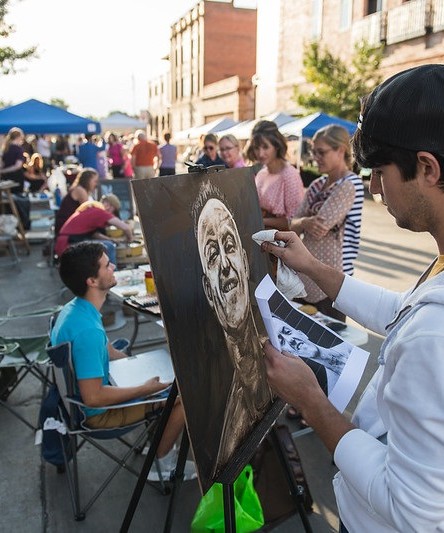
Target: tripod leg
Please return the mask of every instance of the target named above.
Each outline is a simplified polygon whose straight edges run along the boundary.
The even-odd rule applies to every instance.
[[[127,510],[120,530],[121,533],[127,533],[134,515],[146,482],[147,476],[151,468],[161,439],[176,399],[178,392],[176,381],[174,381],[165,406],[163,410],[152,442],[145,460]]]
[[[174,514],[177,503],[177,499],[184,477],[184,469],[189,449],[189,439],[186,427],[183,432],[182,437],[179,454],[175,471],[172,478],[173,486],[170,498],[168,510],[164,528],[164,533],[169,533],[171,530]]]
[[[276,428],[274,425],[270,433],[273,445],[283,469],[290,491],[295,502],[305,531],[308,533],[314,533],[309,522],[307,514],[303,504],[304,488],[300,485],[296,484],[295,480],[292,474],[290,465],[277,434]]]
[[[224,514],[225,533],[236,533],[235,507],[234,502],[234,487],[232,483],[228,484],[222,484],[223,492]]]

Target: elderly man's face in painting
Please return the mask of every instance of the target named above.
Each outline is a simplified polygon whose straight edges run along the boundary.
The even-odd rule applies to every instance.
[[[203,286],[208,302],[214,310],[223,329],[228,332],[236,330],[241,327],[248,317],[249,305],[248,279],[249,273],[246,253],[243,249],[235,222],[231,214],[223,203],[216,199],[210,199],[205,205],[199,217],[197,237],[200,257],[204,273],[203,278]]]

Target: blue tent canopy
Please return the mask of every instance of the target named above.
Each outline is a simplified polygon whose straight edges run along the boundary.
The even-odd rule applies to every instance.
[[[356,124],[347,120],[343,119],[320,112],[318,112],[285,124],[279,128],[280,132],[284,135],[288,136],[293,135],[299,137],[306,137],[311,138],[315,134],[317,130],[325,126],[332,124],[343,126],[349,133],[351,135],[356,131]]]
[[[95,134],[101,132],[100,123],[71,113],[55,106],[44,103],[34,99],[31,99],[24,102],[0,110],[0,134],[4,134],[8,132],[10,128],[17,127],[22,129],[27,134],[33,133],[38,134],[52,133],[53,134],[86,133]]]

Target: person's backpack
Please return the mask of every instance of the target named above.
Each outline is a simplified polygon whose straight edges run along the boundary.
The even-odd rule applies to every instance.
[[[55,385],[51,385],[41,405],[39,417],[39,425],[42,430],[41,454],[44,460],[58,467],[58,471],[63,471],[64,461],[63,450],[62,445],[65,449],[69,461],[72,458],[71,449],[69,445],[69,437],[67,433],[63,434],[63,424],[60,419],[60,410],[65,411],[58,389]]]

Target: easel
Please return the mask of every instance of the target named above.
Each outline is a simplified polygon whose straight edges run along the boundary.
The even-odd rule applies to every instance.
[[[153,464],[156,452],[179,391],[175,380],[172,387],[161,416],[156,431],[145,460],[120,529],[120,533],[127,533],[130,526],[144,488],[148,474]],[[295,483],[288,461],[273,426],[270,433],[275,450],[278,456],[286,477],[291,494],[295,502],[306,533],[313,533],[303,503],[304,489]],[[177,503],[177,497],[184,478],[184,469],[189,449],[189,442],[188,433],[184,429],[175,472],[172,481],[173,485],[167,514],[164,527],[164,533],[170,533],[172,526],[173,518]],[[224,520],[226,533],[236,533],[235,510],[233,483],[223,483]]]

